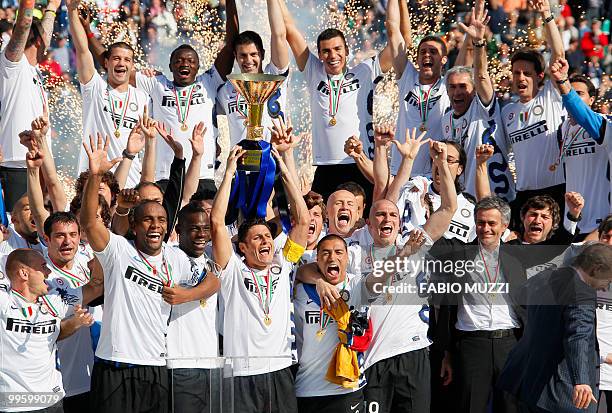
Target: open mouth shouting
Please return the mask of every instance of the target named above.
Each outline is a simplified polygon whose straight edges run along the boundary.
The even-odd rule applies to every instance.
[[[422,61],[421,67],[423,68],[432,69],[434,64],[432,59],[428,58],[424,58]]]
[[[348,231],[351,229],[351,215],[349,211],[345,210],[340,210],[336,218],[336,226],[339,230]]]
[[[152,244],[156,244],[161,243],[162,239],[162,236],[160,232],[152,232],[154,231],[147,233],[146,236],[147,243]]]
[[[542,224],[535,223],[528,225],[527,232],[526,236],[527,235],[534,238],[539,238],[543,235],[544,227]]]
[[[325,274],[327,279],[331,281],[331,280],[335,280],[339,277],[340,273],[340,267],[337,263],[333,262],[329,264],[328,264],[326,268]]]
[[[113,71],[115,75],[120,76],[124,76],[126,75],[128,71],[126,67],[122,66],[116,66]]]
[[[257,250],[257,255],[260,260],[264,262],[270,262],[272,259],[272,250],[270,245],[261,245]]]
[[[316,224],[313,222],[311,222],[308,228],[308,235],[311,236],[315,234],[316,230]]]
[[[391,236],[392,236],[393,230],[393,226],[390,224],[384,224],[379,227],[379,233],[382,238],[387,238]]]

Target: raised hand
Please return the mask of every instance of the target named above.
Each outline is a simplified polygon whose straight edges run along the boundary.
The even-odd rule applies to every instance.
[[[530,3],[531,7],[536,11],[545,14],[550,14],[550,4],[548,0],[531,0]]]
[[[42,151],[38,148],[34,148],[26,153],[26,165],[28,169],[38,169],[42,166],[44,159],[44,155]]]
[[[294,148],[300,140],[302,138],[296,136],[292,134],[293,128],[289,119],[286,124],[282,118],[277,119],[272,118],[273,127],[268,129],[271,131],[271,142],[273,146],[277,149],[279,153],[283,153],[290,149]]]
[[[413,255],[418,252],[424,243],[425,243],[426,239],[424,231],[416,229],[411,232],[411,233],[407,241],[400,252],[400,257],[407,257]]]
[[[192,148],[192,152],[194,156],[199,156],[203,155],[204,151],[204,136],[207,130],[203,122],[199,122],[193,129],[191,138],[189,140]]]
[[[392,127],[385,125],[375,126],[374,133],[375,133],[374,138],[376,148],[377,147],[384,146],[388,146],[394,138],[394,130]]]
[[[178,142],[174,136],[171,127],[168,131],[163,123],[158,122],[155,127],[160,135],[168,145],[172,149],[174,153],[176,158],[180,159],[184,159],[183,154],[183,150],[182,145]]]
[[[478,145],[476,148],[475,155],[477,163],[477,164],[481,164],[485,163],[492,157],[494,153],[494,149],[493,145],[488,144],[484,144],[482,145]]]
[[[39,144],[42,143],[42,140],[45,139],[48,133],[50,125],[48,115],[45,110],[44,115],[40,117],[36,118],[31,122],[31,126],[32,130],[36,135],[37,139],[39,140]]]
[[[154,139],[155,137],[157,122],[152,118],[148,116],[148,111],[147,106],[145,106],[143,115],[140,121],[142,131],[147,139]]]
[[[391,141],[397,148],[402,157],[406,157],[413,160],[415,159],[422,145],[428,143],[430,139],[423,140],[426,134],[425,132],[421,132],[417,138],[416,135],[416,127],[412,131],[406,130],[406,142],[402,144],[398,141],[394,139]]]
[[[579,217],[584,206],[584,199],[580,193],[576,192],[567,192],[565,195],[565,201],[570,215],[575,218]]]
[[[140,152],[143,148],[145,144],[145,140],[142,125],[142,120],[140,119],[131,131],[128,137],[126,148],[127,153],[135,155]]]
[[[90,146],[83,142],[83,146],[89,159],[89,172],[93,175],[102,175],[114,167],[114,165],[121,161],[121,158],[116,158],[112,160],[108,160],[108,148],[110,140],[108,136],[104,142],[101,134],[97,132],[97,142],[94,142],[94,138],[90,134]]]
[[[479,15],[475,8],[472,8],[471,14],[470,25],[468,26],[459,21],[460,28],[464,31],[474,40],[480,40],[484,39],[486,31],[487,25],[491,19],[488,15],[488,10],[483,10]]]
[[[550,66],[550,71],[551,75],[555,81],[559,82],[564,80],[568,78],[569,65],[566,59],[562,58],[557,58]]]
[[[119,192],[117,196],[117,206],[123,208],[127,210],[136,207],[140,202],[140,197],[139,192],[135,189],[132,188],[128,189],[124,189]]]
[[[350,136],[346,141],[344,147],[344,152],[349,156],[353,158],[359,157],[363,152],[363,146],[361,140],[354,136]]]
[[[29,130],[25,130],[20,133],[19,134],[20,143],[28,149],[28,151],[35,149],[39,149],[40,147],[35,134],[33,131]]]
[[[229,174],[233,175],[237,168],[238,160],[247,152],[242,147],[238,145],[232,148],[228,156],[225,175]]]
[[[66,6],[68,10],[74,10],[78,8],[81,2],[80,0],[66,0]],[[85,19],[81,19],[82,22]],[[81,15],[81,13],[78,14]]]
[[[430,141],[430,155],[434,163],[436,163],[439,167],[447,162],[447,147],[445,143],[437,141]]]

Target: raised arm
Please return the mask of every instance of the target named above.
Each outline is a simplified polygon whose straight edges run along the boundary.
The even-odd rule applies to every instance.
[[[389,0],[387,7],[387,16],[385,24],[387,31],[388,43],[387,47],[389,47],[393,61],[392,64],[396,74],[396,78],[400,78],[407,64],[406,45],[405,40],[402,34],[400,3],[405,3],[405,0]],[[408,19],[407,5],[404,4],[406,16],[406,19]]]
[[[230,197],[231,186],[234,174],[236,172],[238,159],[246,152],[239,146],[235,146],[230,152],[228,157],[226,169],[222,182],[214,199],[210,217],[211,225],[211,238],[213,250],[213,257],[216,263],[224,270],[233,252],[231,240],[225,224],[225,216],[228,208],[228,204]]]
[[[205,127],[203,122],[199,122],[194,128],[192,132],[192,136],[189,140],[192,148],[192,158],[186,173],[181,205],[186,205],[191,197],[197,190],[199,182],[202,157],[205,150],[204,145],[204,138],[207,128]]]
[[[411,170],[414,162],[422,145],[428,143],[431,139],[422,139],[426,136],[424,131],[416,138],[416,127],[412,131],[406,130],[406,138],[403,144],[396,140],[391,141],[397,148],[402,157],[402,160],[398,172],[393,181],[389,186],[386,197],[389,200],[394,203],[398,201],[401,188],[402,188],[409,179],[411,175]]]
[[[546,39],[551,49],[550,63],[555,61],[559,58],[564,58],[565,55],[562,38],[555,21],[554,16],[551,11],[549,0],[534,0],[532,3],[535,11],[540,12],[544,21],[544,26]]]
[[[460,27],[469,35],[464,42],[473,42],[474,50],[474,73],[475,89],[482,103],[486,106],[492,101],[494,92],[491,80],[488,73],[486,45],[485,35],[486,27],[490,19],[487,15],[487,10],[483,11],[481,15],[477,15],[475,9],[472,9],[471,23],[469,27],[465,26],[463,23],[459,23]]]
[[[294,148],[300,142],[300,137],[295,136],[292,132],[293,128],[291,125],[290,119],[288,119],[286,125],[283,119],[280,117],[276,120],[272,118],[273,127],[269,128],[271,132],[271,142],[276,150],[281,154],[282,158],[290,173],[294,182],[300,182],[296,167],[294,156]]]
[[[454,180],[448,167],[447,158],[447,148],[445,143],[435,141],[430,143],[430,151],[433,161],[436,165],[440,179],[440,189],[441,205],[430,217],[424,225],[423,228],[435,243],[446,231],[457,208],[457,195]]]
[[[373,202],[385,198],[388,191],[388,187],[394,178],[390,174],[389,168],[388,153],[389,144],[394,137],[394,128],[387,126],[375,126],[375,133],[374,140],[375,146],[374,150],[373,169],[374,186],[373,195]]]
[[[308,229],[310,222],[310,218],[307,206],[303,198],[299,185],[293,178],[289,170],[285,164],[281,156],[276,149],[272,149],[272,153],[278,163],[281,173],[282,182],[287,196],[291,214],[293,220],[292,227],[288,235],[290,240],[300,246],[305,248],[307,241]]]
[[[36,227],[38,234],[44,234],[44,223],[50,214],[44,207],[44,198],[40,180],[40,170],[43,163],[44,153],[37,147],[30,149],[26,155],[27,177],[27,192],[31,214],[36,224]]]
[[[412,35],[410,18],[407,0],[397,0],[399,4],[400,28],[402,38],[405,44],[406,49],[413,47],[413,40]]]
[[[310,53],[305,39],[297,27],[285,4],[285,0],[277,0],[281,10],[286,32],[286,37],[295,59],[299,70],[304,71]]]
[[[45,33],[44,43],[45,47],[49,47],[51,43],[56,15],[57,10],[61,4],[61,0],[50,0],[43,13],[43,16],[41,24]]]
[[[71,38],[76,51],[76,56],[77,72],[79,76],[79,80],[81,84],[87,84],[92,78],[95,72],[95,66],[93,57],[88,48],[88,43],[87,34],[80,20],[78,6],[81,0],[67,0],[67,6]]]
[[[235,0],[226,0],[226,33],[225,44],[217,56],[214,63],[215,67],[223,79],[232,71],[234,61],[233,44],[235,39],[239,33],[239,23]]]
[[[488,196],[491,196],[491,192],[487,166],[487,161],[491,158],[494,153],[494,146],[487,144],[477,146],[475,154],[476,160],[475,194],[477,202]]]
[[[271,61],[278,69],[283,69],[289,66],[289,57],[287,43],[287,35],[279,0],[267,0],[268,16],[269,23],[271,30]]]
[[[355,136],[351,136],[345,143],[344,150],[346,154],[353,158],[358,168],[364,177],[370,182],[374,182],[374,176],[373,163],[363,151],[363,145],[360,139]]]
[[[82,26],[86,32],[89,49],[98,65],[101,67],[104,67],[104,58],[106,50],[100,41],[93,34],[91,30],[91,17],[92,19],[91,11],[87,8],[87,12],[84,16],[83,13],[79,12],[79,17]],[[131,83],[135,87],[135,75],[136,71],[133,71],[131,75]],[[133,76],[133,83],[132,81]]]
[[[33,21],[33,11],[35,3],[35,0],[22,0],[19,5],[18,13],[11,37],[4,52],[7,59],[12,62],[19,62],[22,58],[29,35],[31,26]]]
[[[110,237],[109,231],[100,220],[97,219],[98,199],[98,194],[99,188],[103,175],[113,167],[121,159],[107,160],[108,148],[111,138],[107,137],[106,142],[103,143],[102,137],[99,133],[95,144],[94,138],[90,135],[90,146],[83,142],[83,145],[89,159],[89,176],[82,197],[82,205],[80,213],[80,224],[82,229],[86,234],[90,245],[94,251],[98,252],[104,250],[108,244]]]

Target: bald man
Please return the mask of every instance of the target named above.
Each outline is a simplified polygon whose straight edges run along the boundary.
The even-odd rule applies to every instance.
[[[68,309],[59,295],[49,295],[46,280],[51,272],[41,254],[31,249],[17,249],[9,254],[6,264],[6,271],[12,287],[6,292],[0,290],[0,351],[2,355],[2,369],[0,369],[0,395],[13,394],[47,394],[45,404],[20,405],[19,407],[34,409],[46,408],[45,412],[63,412],[62,401],[64,394],[61,375],[56,365],[57,341],[70,336],[81,327],[90,325],[93,321],[92,317],[79,306],[75,306],[75,315],[69,319],[61,321]],[[0,396],[0,405],[4,406],[5,400]]]
[[[327,201],[328,234],[338,235],[344,238],[350,237],[354,231],[354,227],[359,217],[357,204],[358,205],[357,199],[354,194],[346,190],[337,190],[330,195]]]

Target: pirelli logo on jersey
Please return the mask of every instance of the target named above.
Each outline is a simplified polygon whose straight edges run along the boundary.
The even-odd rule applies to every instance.
[[[258,290],[251,278],[244,278],[244,284],[246,288],[249,292],[253,294],[258,295]],[[277,278],[272,281],[271,286],[271,290],[270,294],[272,295],[274,294],[278,284],[279,280],[278,278]],[[259,286],[261,292],[266,293],[266,285],[262,282]]]
[[[360,87],[359,79],[354,77],[354,74],[348,72],[345,78],[343,84],[342,82],[342,87],[341,94],[346,94],[352,92],[357,91]],[[327,83],[322,80],[317,87],[317,90],[326,96],[330,95],[329,87]]]
[[[461,238],[466,239],[468,238],[468,234],[470,229],[471,228],[466,225],[460,222],[453,220],[452,219],[448,228],[447,232],[454,234]]]
[[[169,107],[173,108],[176,107],[176,101],[175,96],[171,95],[164,95],[162,99],[161,106],[164,107]],[[204,104],[206,100],[204,95],[200,92],[194,92],[191,98],[190,105],[197,105]],[[186,107],[186,104],[181,105]]]
[[[412,91],[409,92],[404,99],[407,103],[409,105],[415,108],[418,108],[420,104],[420,98]],[[427,102],[427,109],[430,110],[435,106],[440,99],[442,95],[437,95],[429,98]]]
[[[161,294],[163,289],[163,284],[160,279],[140,271],[132,266],[129,266],[126,271],[125,278],[135,283],[139,286],[147,289],[151,291],[156,293]]]
[[[55,319],[46,321],[36,322],[31,322],[27,320],[17,319],[8,317],[7,322],[6,330],[18,333],[35,334],[42,335],[51,334],[56,332],[57,326],[57,320]]]
[[[137,123],[138,119],[129,116],[127,114],[123,117],[123,121],[120,126],[121,127],[129,129],[133,129]],[[113,120],[114,126],[121,122],[122,113],[113,113],[109,111],[107,105],[105,105],[103,110],[110,115]],[[138,111],[136,109],[134,112]]]
[[[590,154],[594,154],[596,151],[596,143],[592,140],[584,140],[584,141],[572,143],[569,148],[566,149],[565,154],[566,157],[578,156],[583,155]]]
[[[515,131],[509,134],[510,142],[512,144],[519,142],[525,141],[539,135],[547,132],[548,128],[545,120],[541,120],[526,128]]]

